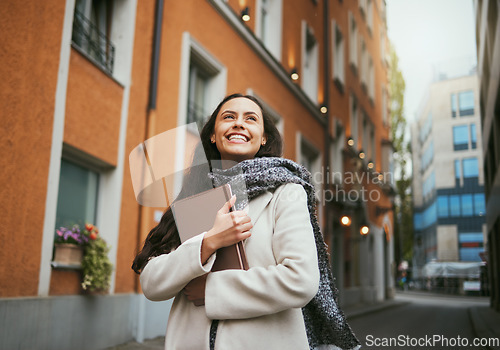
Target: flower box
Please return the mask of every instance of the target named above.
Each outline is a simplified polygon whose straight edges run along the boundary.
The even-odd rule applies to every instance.
[[[57,243],[53,246],[55,247],[54,257],[53,261],[63,265],[73,265],[80,266],[83,258],[83,247],[74,244],[62,243]]]

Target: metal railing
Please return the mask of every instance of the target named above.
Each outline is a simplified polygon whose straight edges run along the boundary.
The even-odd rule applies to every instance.
[[[74,17],[72,37],[73,43],[94,60],[105,70],[111,74],[113,70],[115,50],[114,46],[106,35],[100,31],[98,27],[81,13],[75,10]]]

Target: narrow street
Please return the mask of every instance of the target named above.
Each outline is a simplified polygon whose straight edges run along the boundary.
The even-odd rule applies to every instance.
[[[365,349],[484,349],[484,346],[472,346],[475,337],[467,308],[475,306],[487,306],[489,302],[487,298],[479,297],[467,297],[409,292],[397,294],[396,299],[404,304],[373,313],[363,315],[349,319],[350,325]]]

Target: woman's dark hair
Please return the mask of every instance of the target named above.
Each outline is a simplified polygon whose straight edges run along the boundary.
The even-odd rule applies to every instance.
[[[264,126],[264,133],[266,137],[266,144],[261,146],[255,157],[280,157],[282,154],[282,138],[271,117],[267,114],[259,100],[253,96],[236,93],[226,96],[219,104],[201,130],[200,135],[202,144],[197,147],[195,151],[195,160],[197,156],[196,153],[204,152],[207,160],[220,160],[221,156],[215,144],[211,144],[211,137],[214,132],[216,119],[223,105],[230,100],[237,98],[246,98],[252,101],[258,105],[262,111]],[[131,267],[136,273],[140,274],[150,258],[163,254],[168,253],[177,248],[181,243],[172,210],[168,207],[162,217],[158,225],[151,230],[146,238],[142,249],[136,256]],[[205,167],[196,166],[191,168],[184,176],[183,186],[177,198],[178,199],[185,198],[196,193],[200,179],[206,178],[206,173],[209,169]],[[200,172],[205,172],[205,174],[200,174]]]

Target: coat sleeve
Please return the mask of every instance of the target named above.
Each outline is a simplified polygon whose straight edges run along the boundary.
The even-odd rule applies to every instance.
[[[305,191],[301,185],[287,184],[277,195],[276,203],[274,207],[274,217],[275,223],[272,244],[276,265],[265,267],[253,267],[246,271],[242,270],[226,270],[208,274],[205,295],[205,304],[207,316],[212,319],[243,319],[268,315],[292,308],[299,308],[304,306],[316,295],[319,284],[319,273],[315,241],[307,205],[307,200]]]
[[[201,245],[205,232],[186,241],[175,250],[167,254],[161,255],[150,260],[144,268],[140,276],[140,282],[144,294],[149,300],[156,301],[168,300],[176,295],[193,279],[210,272],[216,257],[214,253],[204,266],[201,262]]]

